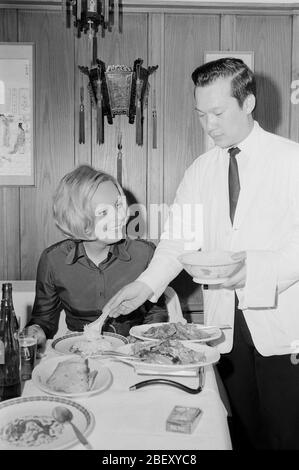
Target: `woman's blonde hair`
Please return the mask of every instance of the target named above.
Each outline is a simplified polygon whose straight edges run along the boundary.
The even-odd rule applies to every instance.
[[[62,231],[64,235],[70,238],[84,240],[89,240],[94,239],[95,219],[95,215],[91,204],[91,200],[99,185],[106,181],[110,181],[115,185],[122,196],[124,196],[123,190],[114,177],[102,171],[99,171],[88,165],[81,165],[72,171],[66,174],[61,180],[54,194],[53,201],[53,214],[57,227]]]

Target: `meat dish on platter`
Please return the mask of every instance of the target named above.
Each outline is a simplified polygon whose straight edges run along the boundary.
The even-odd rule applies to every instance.
[[[184,324],[179,322],[177,323],[165,323],[158,326],[153,326],[151,327],[143,333],[143,336],[150,339],[166,339],[168,338],[180,340],[195,340],[208,339],[212,336],[208,332],[198,327],[198,325],[188,323]]]
[[[148,363],[171,365],[185,365],[205,362],[205,354],[201,351],[197,351],[185,346],[179,341],[167,339],[158,343],[157,342],[141,343],[137,342],[132,345],[132,354],[135,358]]]

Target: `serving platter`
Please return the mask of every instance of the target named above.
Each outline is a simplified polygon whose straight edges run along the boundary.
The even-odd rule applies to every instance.
[[[53,418],[52,413],[56,406],[63,406],[69,409],[73,416],[72,421],[85,436],[89,435],[93,428],[95,423],[94,415],[80,404],[63,397],[45,396],[33,396],[31,397],[17,398],[5,401],[0,404],[0,449],[13,450],[58,450],[72,447],[78,444],[79,442],[72,428],[68,423],[64,424],[59,423]]]
[[[52,395],[74,398],[88,397],[105,391],[112,385],[112,374],[109,368],[104,366],[96,360],[91,358],[88,359],[88,364],[91,372],[93,371],[97,371],[97,375],[91,388],[89,391],[81,392],[65,392],[53,390],[47,383],[47,381],[54,371],[58,364],[73,358],[74,358],[73,354],[65,357],[57,356],[43,360],[39,365],[34,368],[32,375],[33,382],[40,390]]]
[[[132,357],[119,357],[118,360],[133,366],[138,369],[149,370],[153,370],[157,372],[172,372],[184,370],[197,369],[200,367],[206,366],[218,362],[220,358],[220,354],[217,348],[211,347],[205,344],[197,343],[186,342],[182,341],[181,343],[188,349],[205,354],[205,360],[184,364],[179,364],[175,363],[171,364],[162,364],[150,362],[146,360],[140,360],[140,358],[134,356],[134,344],[128,344],[119,348],[118,347],[118,352],[129,355],[132,355]],[[156,344],[152,341],[147,341],[143,343],[146,346],[153,344]]]
[[[212,326],[205,326],[193,323],[192,324],[188,323],[190,324],[182,325],[183,329],[189,325],[193,328],[193,329],[199,333],[203,333],[203,335],[207,335],[207,337],[203,337],[198,339],[185,339],[180,341],[189,342],[203,343],[217,339],[221,336],[222,332],[218,327]],[[152,341],[158,341],[161,339],[154,336],[146,336],[146,332],[152,328],[152,327],[161,329],[168,326],[168,323],[154,323],[152,324],[147,324],[139,325],[135,326],[130,329],[130,335],[138,339],[147,341],[151,340]],[[175,335],[170,338],[177,339]],[[166,334],[165,340],[167,336]]]
[[[77,332],[75,333],[71,333],[55,339],[52,343],[51,346],[54,351],[59,354],[66,354],[64,355],[74,354],[78,355],[78,353],[72,352],[71,349],[78,340],[88,343],[88,341],[85,337],[83,332]],[[128,340],[123,336],[116,334],[117,333],[104,332],[102,336],[111,343],[111,350],[115,350],[120,347],[128,343]],[[96,358],[101,358],[101,353],[97,354],[90,354],[89,357]]]

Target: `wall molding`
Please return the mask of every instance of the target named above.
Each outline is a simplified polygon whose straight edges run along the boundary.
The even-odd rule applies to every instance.
[[[160,0],[156,1],[142,0],[125,0],[123,3],[123,12],[140,12],[155,13],[159,12],[174,13],[190,13],[211,14],[215,13],[240,14],[245,14],[260,15],[267,14],[284,15],[299,14],[299,3],[262,3],[264,2],[255,3],[212,2],[190,1],[166,1]],[[15,9],[59,10],[63,9],[61,0],[13,0],[9,1],[5,0],[0,0],[0,8]]]

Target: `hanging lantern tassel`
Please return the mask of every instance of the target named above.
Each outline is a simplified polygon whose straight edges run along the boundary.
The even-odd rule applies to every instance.
[[[109,0],[105,0],[104,7],[104,27],[108,27],[109,19],[109,5],[110,7],[109,2],[110,4]]]
[[[82,11],[82,0],[77,0],[76,5],[77,10],[76,13],[77,22],[80,23],[81,19]]]
[[[156,100],[156,92],[154,88],[153,93],[152,118],[152,122],[153,130],[152,128],[153,142],[153,149],[157,149],[157,119]]]
[[[119,34],[120,30],[120,26],[119,17],[120,13],[119,4],[119,0],[115,0],[114,5],[114,21],[115,29]]]
[[[97,143],[100,145],[104,143],[104,125],[103,118],[102,99],[102,90],[101,92],[102,82],[100,78],[97,81]]]
[[[118,139],[118,145],[117,164],[117,180],[121,187],[122,185],[122,135],[120,131],[119,130]]]
[[[92,67],[96,66],[97,52],[97,37],[95,34],[92,39],[92,50],[91,54],[92,56]]]
[[[141,95],[141,90],[140,69],[140,65],[138,65],[136,71],[137,76],[136,85],[136,96],[137,100],[136,105],[136,141],[137,145],[143,145],[142,124],[142,116]]]
[[[123,7],[122,0],[118,0],[118,4],[119,16],[118,14],[119,22],[119,33],[123,33]]]
[[[77,37],[80,38],[81,36],[81,23],[82,5],[82,0],[77,0],[76,3],[76,17],[77,33]]]
[[[143,142],[142,135],[142,125],[141,106],[141,102],[139,99],[137,103],[136,116],[136,144],[142,146]]]
[[[80,88],[80,101],[79,120],[79,144],[85,144],[85,120],[84,101],[84,88],[82,85]]]

